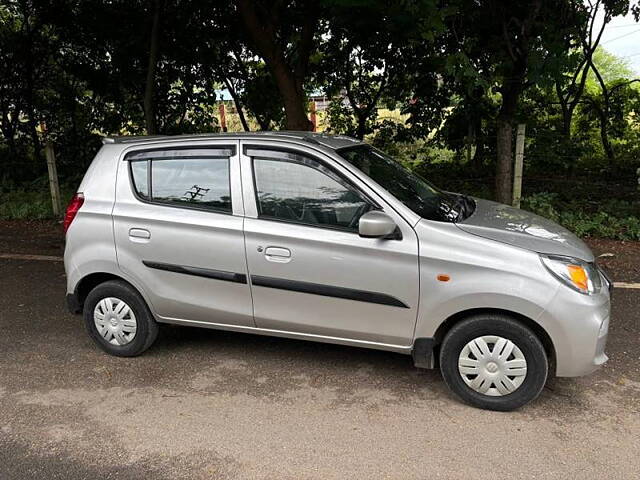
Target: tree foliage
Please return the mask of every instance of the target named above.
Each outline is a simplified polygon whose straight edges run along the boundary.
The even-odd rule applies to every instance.
[[[600,48],[602,33],[612,18],[630,12],[640,15],[639,3],[626,0],[486,0],[410,0],[396,3],[379,0],[236,0],[230,4],[211,0],[56,0],[5,0],[0,7],[0,155],[5,183],[12,184],[35,179],[45,171],[42,148],[45,141],[55,141],[62,176],[73,180],[87,166],[103,134],[179,134],[220,130],[216,116],[222,91],[229,92],[242,129],[310,129],[307,109],[309,94],[321,92],[333,100],[327,114],[329,131],[370,138],[377,144],[414,142],[422,153],[434,148],[446,149],[474,175],[494,169],[496,198],[510,200],[513,126],[523,120],[534,138],[528,142],[530,169],[552,167],[571,175],[597,164],[610,170],[631,169],[633,153],[638,151],[638,84],[632,71]],[[380,118],[380,107],[397,113],[391,118]]]

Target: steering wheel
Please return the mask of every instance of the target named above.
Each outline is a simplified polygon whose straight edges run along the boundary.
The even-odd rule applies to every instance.
[[[295,213],[291,207],[287,203],[282,202],[275,205],[274,212],[274,217],[279,218],[290,220],[299,220],[298,216]]]

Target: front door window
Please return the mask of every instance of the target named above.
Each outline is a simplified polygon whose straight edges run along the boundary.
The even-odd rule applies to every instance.
[[[253,162],[258,210],[260,218],[272,219],[323,227],[357,231],[359,218],[371,208],[371,204],[355,189],[334,172],[317,161],[297,155],[292,155],[288,159],[254,157]]]

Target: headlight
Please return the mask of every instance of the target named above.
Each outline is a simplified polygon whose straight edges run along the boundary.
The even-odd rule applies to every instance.
[[[550,255],[540,255],[543,264],[554,276],[568,286],[581,293],[589,295],[598,292],[602,286],[601,276],[594,264],[577,259],[569,257]]]

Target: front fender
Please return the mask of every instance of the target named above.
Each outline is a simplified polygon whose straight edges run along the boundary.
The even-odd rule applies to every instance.
[[[435,308],[418,320],[415,337],[433,337],[438,329],[447,319],[465,312],[481,309],[487,309],[502,310],[524,316],[538,323],[541,316],[545,310],[544,306],[522,298],[510,295],[493,292],[465,294],[452,297],[441,303]]]
[[[538,254],[524,249],[483,238],[464,232],[452,224],[422,221],[415,227],[419,237],[420,261],[420,302],[414,338],[432,337],[443,322],[455,315],[474,309],[492,309],[510,312],[526,317],[539,323],[543,313],[560,286],[559,282],[550,280],[550,275],[543,266]],[[550,334],[549,325],[539,324]]]

